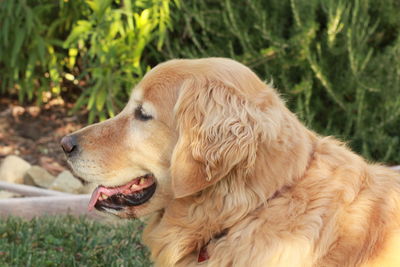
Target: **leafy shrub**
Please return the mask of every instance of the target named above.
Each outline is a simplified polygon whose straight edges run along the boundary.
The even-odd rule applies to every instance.
[[[0,1],[0,24],[2,28],[0,35],[0,69],[4,75],[1,79],[1,93],[17,91],[20,101],[36,99],[38,104],[46,97],[58,95],[63,91],[78,91],[80,95],[76,102],[74,111],[83,107],[90,109],[89,122],[93,122],[96,118],[103,119],[114,114],[126,101],[132,87],[148,68],[146,62],[141,60],[144,49],[149,42],[154,41],[157,49],[161,49],[169,24],[170,0],[143,0],[139,1],[85,0],[64,1],[44,0]]]
[[[76,102],[75,109],[81,108],[84,104],[90,111],[89,122],[93,121],[96,114],[102,120],[109,116],[114,116],[114,111],[123,106],[134,84],[141,78],[148,67],[146,63],[141,61],[144,48],[149,42],[156,38],[157,47],[161,48],[169,22],[169,0],[145,1],[120,1],[124,4],[116,5],[112,0],[96,0],[94,1],[86,1],[90,9],[89,14],[83,19],[77,21],[67,39],[64,43],[64,47],[69,49],[69,58],[70,66],[81,79],[86,76],[90,76],[88,87]],[[74,74],[70,74],[71,79]]]
[[[20,102],[26,100],[32,100],[36,97],[37,103],[40,104],[43,99],[51,97],[51,94],[56,95],[60,94],[64,61],[64,54],[61,49],[62,44],[62,40],[71,29],[72,24],[84,13],[83,9],[83,1],[78,0],[66,2],[62,1],[40,0],[23,0],[19,1],[0,1],[0,68],[1,72],[0,83],[0,93],[13,92],[17,92]]]
[[[233,58],[249,66],[267,81],[273,80],[274,84],[287,100],[290,107],[306,124],[322,134],[335,135],[350,142],[353,148],[368,158],[390,162],[400,162],[399,143],[400,121],[400,18],[397,14],[400,10],[400,2],[395,0],[374,1],[368,0],[304,0],[254,0],[244,3],[232,0],[217,1],[206,0],[204,1],[187,1],[182,4],[181,12],[173,12],[174,25],[179,25],[168,37],[159,60],[167,58],[184,57],[194,58],[209,56],[221,56]]]
[[[76,0],[72,1],[34,0],[0,1],[0,89],[2,93],[17,91],[21,100],[37,98],[39,103],[44,93],[57,95],[61,92],[76,97],[75,110],[86,106],[90,111],[89,122],[111,116],[127,101],[130,89],[150,67],[167,59],[180,57],[193,58],[212,56],[231,57],[251,67],[265,80],[273,80],[275,85],[287,100],[290,107],[308,125],[320,133],[336,135],[349,142],[354,149],[370,159],[396,163],[400,162],[399,148],[400,116],[400,16],[400,2],[396,0],[307,0],[249,0],[245,1],[223,0],[184,1],[156,0],[125,1],[119,0]]]

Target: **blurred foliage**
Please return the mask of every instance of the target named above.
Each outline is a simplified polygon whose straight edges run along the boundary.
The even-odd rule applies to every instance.
[[[369,0],[268,0],[247,0],[242,2],[231,0],[204,0],[182,2],[181,12],[172,12],[175,28],[174,32],[168,35],[163,51],[158,57],[158,62],[169,58],[184,57],[191,58],[211,56],[220,56],[233,58],[247,65],[257,72],[260,77],[273,83],[287,101],[290,107],[308,126],[325,135],[334,135],[349,142],[353,149],[370,159],[396,163],[400,163],[400,33],[400,2],[396,0],[373,1]]]
[[[170,26],[170,0],[142,0],[138,1],[124,0],[75,0],[71,1],[59,0],[20,0],[18,1],[0,1],[0,69],[2,73],[0,89],[2,93],[9,92],[18,92],[20,102],[36,99],[37,103],[67,91],[78,97],[73,112],[85,106],[89,111],[89,122],[99,119],[103,120],[115,114],[124,104],[132,87],[143,75],[148,68],[147,63],[141,60],[144,49],[149,42],[154,41],[156,48],[161,49],[167,30]]]
[[[141,61],[143,50],[149,42],[156,38],[157,46],[160,50],[169,25],[169,0],[137,1],[124,0],[115,7],[112,0],[95,0],[86,2],[90,9],[88,16],[76,22],[70,34],[64,43],[64,48],[69,49],[69,64],[72,70],[77,65],[76,74],[82,77],[86,75],[90,76],[89,88],[78,99],[74,109],[79,109],[84,105],[91,111],[89,121],[92,122],[96,114],[102,120],[109,116],[114,116],[115,107],[122,107],[133,86],[143,75],[147,68],[147,64]]]
[[[2,93],[9,91],[14,92],[18,92],[19,101],[23,103],[26,99],[31,100],[36,97],[38,105],[44,99],[48,98],[53,94],[60,94],[64,61],[64,55],[60,49],[63,40],[71,29],[72,25],[81,16],[83,5],[81,1],[72,1],[67,3],[47,0],[22,0],[18,1],[0,1],[0,68],[1,72],[0,83],[0,89]]]
[[[321,134],[338,136],[349,142],[353,149],[370,159],[396,163],[400,163],[400,96],[400,2],[396,0],[373,1],[369,0],[245,0],[241,1],[227,0],[178,1],[158,0],[125,1],[76,0],[72,1],[32,0],[0,1],[0,69],[2,73],[0,79],[2,92],[18,92],[21,101],[35,99],[40,102],[44,93],[55,95],[65,92],[75,97],[75,110],[85,107],[90,110],[90,122],[111,116],[122,107],[128,98],[129,91],[150,67],[171,58],[194,58],[212,56],[220,56],[233,58],[251,67],[263,79],[273,82],[291,107],[306,124]]]

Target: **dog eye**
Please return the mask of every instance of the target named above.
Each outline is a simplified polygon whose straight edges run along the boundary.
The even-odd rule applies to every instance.
[[[142,106],[140,106],[136,108],[134,114],[135,119],[142,120],[140,121],[145,121],[149,120],[153,118],[151,115],[145,114],[143,109]]]

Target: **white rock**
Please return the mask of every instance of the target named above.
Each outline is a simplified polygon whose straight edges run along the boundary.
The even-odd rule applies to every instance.
[[[32,166],[26,173],[24,177],[24,183],[28,185],[35,185],[40,187],[47,188],[51,186],[55,179],[56,178],[49,173],[43,168],[39,166]]]
[[[11,198],[18,197],[22,196],[16,193],[2,190],[0,190],[0,199]]]
[[[27,170],[31,168],[31,166],[28,162],[17,156],[11,155],[5,158],[2,163],[0,167],[0,180],[3,181],[12,183],[23,184],[24,178],[24,176]]]
[[[400,165],[396,166],[392,166],[391,168],[395,170],[400,172]]]
[[[49,188],[49,189],[53,190],[62,191],[60,192],[74,193],[78,194],[80,193],[83,186],[80,180],[79,180],[72,175],[71,172],[67,171],[62,171],[64,172],[60,173]]]

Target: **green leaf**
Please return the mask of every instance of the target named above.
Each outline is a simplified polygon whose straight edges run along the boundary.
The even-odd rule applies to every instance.
[[[92,90],[89,98],[87,107],[90,111],[91,110],[95,102],[96,98],[96,92],[93,90]]]
[[[67,38],[64,43],[64,48],[68,48],[71,44],[77,42],[78,39],[86,39],[86,37],[90,32],[92,29],[92,22],[85,20],[79,20],[75,26],[73,28],[70,34]]]
[[[98,111],[102,111],[107,97],[107,92],[104,87],[103,89],[102,87],[102,91],[101,89],[100,91],[97,95],[96,102],[96,108]]]
[[[39,60],[44,63],[45,61],[45,57],[46,45],[43,39],[44,38],[39,37],[38,39],[37,37],[37,51],[39,56]]]
[[[93,123],[96,116],[96,112],[97,114],[96,110],[90,110],[88,118],[88,123],[91,124]]]
[[[84,94],[82,94],[75,103],[69,114],[70,115],[71,115],[81,108],[87,101],[87,96]]]
[[[11,67],[14,67],[15,65],[16,60],[21,48],[25,37],[25,32],[22,30],[24,29],[19,28],[18,30],[17,28],[15,35],[15,39],[11,55]]]
[[[100,111],[98,115],[99,117],[99,121],[103,121],[107,119],[107,117],[104,111]]]
[[[106,104],[108,114],[111,118],[115,116],[114,108],[111,100],[107,99]]]

